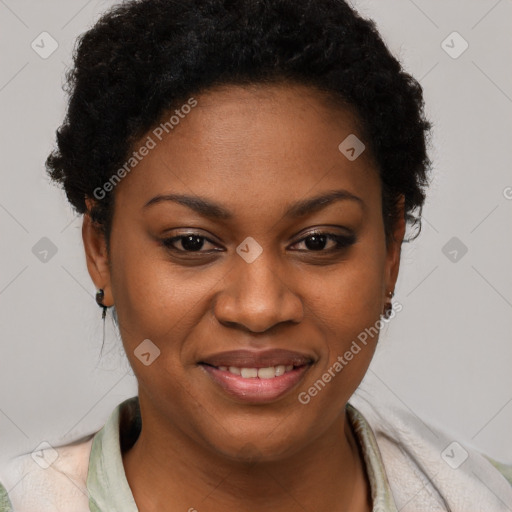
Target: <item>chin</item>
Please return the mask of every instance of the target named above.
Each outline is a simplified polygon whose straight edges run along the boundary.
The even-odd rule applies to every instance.
[[[284,459],[299,451],[307,442],[297,439],[291,439],[289,435],[281,436],[271,430],[252,432],[253,433],[246,432],[242,435],[237,436],[232,434],[228,439],[218,440],[210,446],[219,454],[235,462],[251,464],[258,463],[273,462]]]

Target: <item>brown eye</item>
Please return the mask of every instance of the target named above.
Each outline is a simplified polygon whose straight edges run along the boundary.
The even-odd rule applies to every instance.
[[[293,245],[304,243],[307,250],[302,252],[328,252],[341,250],[355,243],[356,239],[355,235],[342,235],[326,232],[314,232],[305,237],[295,244]],[[324,250],[329,241],[334,245],[325,250]]]
[[[181,252],[206,252],[201,250],[204,245],[205,241],[212,243],[209,239],[203,236],[199,235],[195,233],[185,234],[162,240],[163,244],[170,249]],[[177,242],[181,244],[181,249],[175,246]]]

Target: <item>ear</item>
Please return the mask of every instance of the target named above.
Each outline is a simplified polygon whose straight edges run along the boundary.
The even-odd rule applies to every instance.
[[[86,260],[88,271],[97,289],[104,289],[104,297],[103,304],[110,307],[114,302],[111,289],[111,279],[109,263],[105,237],[99,226],[92,221],[90,214],[91,209],[94,204],[93,199],[87,198],[86,203],[88,211],[84,214],[82,228],[82,237],[86,256]]]
[[[390,291],[394,291],[398,275],[400,264],[401,247],[405,233],[406,226],[405,217],[405,197],[402,195],[399,201],[398,206],[397,218],[388,242],[386,261],[386,265],[385,288],[384,293],[386,294]]]

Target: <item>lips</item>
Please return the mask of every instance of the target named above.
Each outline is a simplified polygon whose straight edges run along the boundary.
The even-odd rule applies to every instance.
[[[295,388],[303,378],[307,371],[314,362],[313,358],[307,355],[283,349],[274,349],[257,352],[242,350],[224,352],[208,356],[198,363],[215,384],[229,396],[243,402],[260,403],[275,401]]]
[[[259,352],[244,350],[240,350],[224,352],[212,355],[201,360],[199,364],[206,364],[217,368],[221,367],[252,368],[264,368],[282,366],[292,366],[297,367],[306,365],[313,362],[313,358],[304,354],[283,349],[270,349],[272,350],[260,351]]]

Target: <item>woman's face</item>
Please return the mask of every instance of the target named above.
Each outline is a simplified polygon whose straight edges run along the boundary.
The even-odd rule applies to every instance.
[[[295,453],[337,424],[344,406],[365,375],[378,339],[368,336],[364,345],[357,336],[378,322],[389,291],[395,288],[404,223],[397,224],[394,241],[386,247],[382,213],[380,180],[368,149],[355,159],[353,136],[363,139],[349,111],[330,108],[317,91],[300,86],[273,85],[247,88],[232,86],[212,90],[195,98],[197,106],[180,110],[179,121],[149,132],[139,143],[151,149],[115,188],[115,208],[111,236],[110,266],[99,234],[91,226],[87,215],[84,222],[84,238],[89,270],[97,287],[105,288],[105,305],[115,304],[125,350],[139,383],[139,396],[146,427],[171,432],[232,459],[255,455],[270,461]],[[337,198],[301,208],[309,200],[337,192]],[[170,194],[189,197],[190,203],[162,198]],[[338,146],[348,137],[348,151]]]

